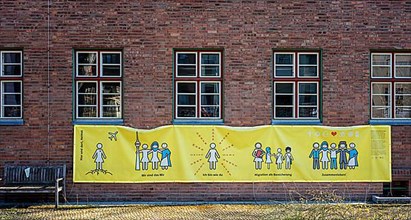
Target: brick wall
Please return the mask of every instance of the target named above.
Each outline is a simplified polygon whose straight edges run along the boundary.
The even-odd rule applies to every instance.
[[[322,49],[323,77],[323,124],[331,126],[346,126],[368,124],[370,107],[369,58],[370,49],[411,49],[411,4],[406,1],[266,1],[150,1],[50,1],[50,25],[48,25],[48,1],[2,0],[0,4],[0,48],[22,48],[24,52],[24,126],[0,126],[0,169],[7,163],[67,163],[69,175],[69,199],[96,200],[148,200],[153,201],[176,200],[243,200],[288,199],[290,193],[298,192],[304,194],[315,186],[353,198],[360,199],[382,191],[382,183],[360,183],[308,184],[254,183],[130,184],[72,184],[72,129],[72,81],[73,49],[105,48],[121,48],[124,52],[124,115],[125,125],[140,128],[151,128],[172,123],[172,58],[173,48],[224,48],[224,120],[226,125],[237,126],[251,126],[271,123],[272,107],[271,82],[272,50],[277,48]],[[392,126],[392,156],[393,178],[410,180],[409,170],[411,166],[411,126]],[[48,102],[47,87],[48,71],[47,58],[48,47],[50,50],[50,97]],[[408,175],[400,174],[403,169],[408,170]],[[49,116],[47,109],[49,103]]]

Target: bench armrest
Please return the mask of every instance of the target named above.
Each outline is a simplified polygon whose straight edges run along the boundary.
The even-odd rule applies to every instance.
[[[56,183],[57,182],[64,180],[64,178],[60,178],[56,179]]]

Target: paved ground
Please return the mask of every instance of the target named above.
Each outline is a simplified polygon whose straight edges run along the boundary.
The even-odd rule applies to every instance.
[[[241,204],[215,204],[213,205],[136,205],[114,206],[61,206],[57,211],[51,205],[33,206],[26,208],[4,208],[0,209],[0,219],[97,219],[101,220],[118,219],[203,219],[342,219],[346,220],[351,219],[411,219],[411,204],[405,205],[377,205],[355,204],[295,204],[279,204],[275,205],[267,204],[263,205]]]

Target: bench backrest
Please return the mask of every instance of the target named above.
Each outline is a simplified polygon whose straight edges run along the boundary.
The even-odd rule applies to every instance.
[[[4,169],[4,177],[3,175],[5,185],[53,185],[58,178],[65,178],[66,172],[66,165],[58,166],[12,166],[6,165]]]

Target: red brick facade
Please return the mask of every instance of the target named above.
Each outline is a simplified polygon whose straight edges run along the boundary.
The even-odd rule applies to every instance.
[[[27,164],[64,163],[68,164],[68,199],[73,200],[78,197],[84,200],[163,201],[186,201],[259,200],[290,199],[314,189],[337,190],[346,198],[359,199],[369,198],[371,194],[382,194],[383,183],[255,183],[125,184],[72,184],[73,121],[73,49],[122,49],[124,58],[123,97],[124,125],[139,128],[152,128],[173,123],[173,48],[211,48],[224,50],[223,119],[226,126],[250,126],[270,124],[272,116],[272,58],[274,49],[314,49],[322,51],[322,124],[328,126],[347,126],[368,124],[370,117],[370,50],[411,51],[411,4],[407,1],[213,1],[43,1],[4,0],[0,2],[0,49],[21,49],[24,56],[23,114],[24,125],[12,126],[0,125],[0,172],[5,163]],[[411,181],[411,125],[405,126],[392,126],[392,158],[393,180]]]

